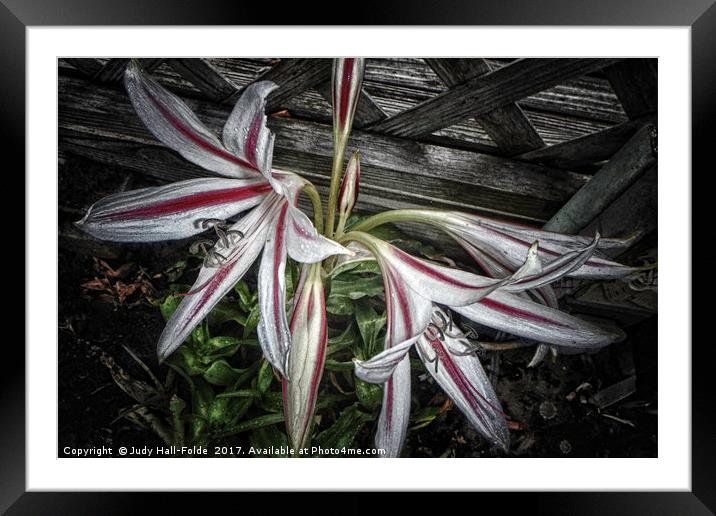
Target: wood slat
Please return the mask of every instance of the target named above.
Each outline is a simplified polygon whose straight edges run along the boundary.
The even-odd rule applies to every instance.
[[[655,113],[658,107],[658,80],[657,59],[640,59],[628,59],[604,69],[604,71],[629,118],[633,119]]]
[[[522,59],[485,75],[470,80],[413,108],[398,114],[371,126],[371,130],[388,134],[407,137],[418,137],[451,125],[467,117],[480,115],[565,81],[605,67],[616,62],[616,59]]]
[[[62,59],[84,74],[88,76],[104,82],[118,82],[123,76],[124,70],[129,59],[127,58],[116,58],[105,60],[94,58],[64,58]],[[144,58],[139,60],[146,71],[150,72],[157,68],[164,60],[160,58]]]
[[[228,80],[213,66],[206,59],[194,58],[183,58],[177,59],[173,58],[168,60],[168,64],[181,75],[187,79],[194,86],[203,92],[210,99],[218,102],[222,102],[236,93],[238,89]]]
[[[539,222],[546,220],[588,180],[587,176],[497,157],[356,131],[351,139],[348,151],[359,148],[362,155],[362,192],[397,203],[451,208],[495,214]],[[108,163],[116,163],[166,181],[196,177],[205,173],[156,142],[141,124],[123,92],[99,86],[77,78],[60,76],[59,128],[63,150]],[[276,135],[275,166],[299,171],[320,185],[328,185],[332,152],[331,126],[300,120],[270,117],[269,122]],[[219,131],[231,108],[213,103],[187,100],[209,127]]]
[[[361,128],[387,118],[387,115],[367,92],[361,88],[354,118],[354,128]],[[332,103],[332,82],[329,80],[318,85],[316,89],[326,101],[330,104]]]
[[[520,108],[514,102],[478,116],[477,121],[486,131],[492,139],[505,154],[509,156],[526,152],[544,147],[544,142]],[[484,59],[444,59],[426,58],[425,60],[447,86],[454,87],[470,79],[489,73],[491,69]]]
[[[518,156],[522,160],[567,169],[579,169],[609,159],[644,125],[657,122],[655,117],[650,116],[641,119],[625,122],[607,129],[559,144],[528,152]]]
[[[257,81],[264,80],[272,81],[278,85],[277,89],[273,91],[269,97],[267,105],[267,112],[273,112],[286,107],[286,103],[292,98],[306,90],[316,86],[330,77],[331,59],[283,59],[256,79]]]
[[[421,59],[405,60],[369,59],[363,89],[383,111],[392,114],[407,109],[427,100],[446,88],[435,74]],[[524,108],[525,112],[547,145],[556,144],[608,128],[610,124],[589,118],[593,114],[592,107],[597,100],[589,98],[590,91],[587,86],[577,89],[571,88],[563,94],[554,94],[549,103],[544,102],[540,104],[543,108],[539,112]],[[481,126],[472,119],[467,119],[462,122],[420,139],[421,141],[499,155],[503,154]],[[271,62],[266,59],[210,59],[210,63],[238,87],[243,88],[271,67]],[[330,123],[331,118],[331,103],[314,88],[303,92],[287,101],[285,106],[293,116]],[[153,74],[161,83],[181,96],[202,97],[202,93],[168,66],[161,66]],[[613,91],[602,99],[601,109],[619,109],[621,120],[627,120]],[[571,104],[570,113],[578,113],[585,116],[578,118],[569,114],[554,113],[554,106],[566,102]],[[423,80],[416,80],[421,89],[407,87],[408,81],[423,76]],[[397,67],[392,76],[387,73],[389,65]],[[607,112],[597,111],[598,119]],[[359,112],[364,103],[359,102]],[[236,99],[228,99],[228,104]]]
[[[104,65],[104,63],[98,59],[94,58],[63,58],[63,60],[82,73],[90,77],[95,77],[100,71]]]
[[[608,206],[579,233],[592,237],[598,230],[601,234],[613,237],[627,237],[633,234],[637,235],[631,245],[635,245],[643,238],[657,228],[658,202],[658,167],[654,166],[649,169],[632,185],[621,195]],[[615,257],[625,250],[604,250],[605,253]]]
[[[579,190],[545,225],[544,229],[562,233],[575,234],[583,228],[613,202],[647,170],[656,164],[656,157],[655,140],[656,130],[654,126],[649,124],[641,128],[608,163],[603,166],[586,185]]]

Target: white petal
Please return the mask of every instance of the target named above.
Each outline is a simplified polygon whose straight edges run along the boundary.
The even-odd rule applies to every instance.
[[[227,148],[234,154],[262,173],[267,179],[271,180],[272,172],[272,160],[274,137],[266,125],[265,105],[267,96],[278,86],[270,81],[261,81],[249,85],[240,96],[223,129],[223,141]]]
[[[270,184],[260,178],[242,180],[236,179],[202,178],[178,182],[158,187],[147,188],[114,194],[103,198],[91,206],[84,218],[77,223],[78,227],[98,238],[115,241],[142,242],[181,239],[206,231],[207,227],[201,225],[201,219],[226,219],[259,204],[271,190]]]
[[[619,330],[602,328],[555,309],[522,298],[515,294],[498,291],[470,306],[453,307],[454,311],[480,324],[515,335],[551,344],[582,348],[602,347],[624,339],[624,334]]]
[[[428,371],[480,434],[494,444],[498,444],[506,451],[509,443],[509,433],[501,405],[477,356],[470,354],[465,338],[444,336],[444,342],[425,333],[417,342],[416,348]]]
[[[266,358],[283,376],[287,376],[286,367],[286,362],[291,341],[286,313],[285,286],[286,243],[287,226],[289,224],[288,205],[286,200],[282,199],[280,209],[268,233],[258,275],[258,288],[260,319],[257,329],[260,344]]]
[[[409,357],[405,356],[384,386],[383,401],[375,439],[376,448],[385,450],[387,454],[379,456],[385,458],[393,458],[399,456],[406,437],[410,414],[411,390],[410,364]]]
[[[243,233],[244,237],[236,242],[230,242],[228,248],[220,240],[212,249],[226,258],[226,262],[218,267],[202,267],[192,289],[184,298],[168,322],[158,342],[158,356],[161,362],[181,345],[191,332],[224,296],[243,276],[258,256],[265,243],[267,233],[270,227],[270,222],[275,218],[278,196],[273,193],[258,206],[229,229]]]
[[[182,100],[162,87],[151,77],[142,73],[138,65],[132,60],[125,70],[125,85],[135,110],[146,126],[156,138],[188,160],[206,169],[228,177],[245,178],[256,177],[260,174],[251,164],[227,150],[219,140],[196,116]]]
[[[289,255],[295,260],[302,263],[314,263],[319,262],[332,255],[351,255],[353,252],[334,241],[326,238],[318,233],[309,218],[297,208],[291,206],[289,208],[290,219],[288,225],[288,234],[287,243]]]
[[[384,383],[388,380],[415,342],[420,337],[414,337],[389,348],[369,359],[364,361],[357,359],[353,359],[355,373],[358,378],[367,382],[377,384]]]
[[[284,394],[287,429],[292,448],[303,448],[309,437],[314,415],[316,401],[324,366],[327,341],[327,318],[323,285],[321,279],[321,264],[307,266],[303,269],[309,269],[302,287],[298,292],[291,320],[291,331],[292,341],[288,363],[288,378],[284,382]]]

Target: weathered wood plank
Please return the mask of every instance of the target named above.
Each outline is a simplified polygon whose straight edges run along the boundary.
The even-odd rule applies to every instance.
[[[354,118],[354,128],[361,128],[387,118],[387,114],[382,110],[371,96],[363,89],[361,89]],[[329,80],[318,85],[316,89],[328,103],[332,103],[332,82]]]
[[[641,128],[607,164],[603,166],[587,184],[583,187],[545,224],[544,229],[564,233],[576,233],[586,226],[589,222],[600,214],[608,205],[614,201],[648,169],[656,164],[656,151],[654,146],[656,131],[655,127],[649,124]]]
[[[545,144],[523,112],[514,102],[476,117],[478,122],[502,151],[509,156],[526,152],[543,147]],[[425,60],[447,86],[453,87],[475,77],[489,73],[491,68],[483,59],[444,59],[426,58]]]
[[[559,144],[528,152],[519,156],[518,159],[534,163],[539,163],[560,168],[571,169],[577,169],[606,160],[613,156],[640,128],[648,123],[655,123],[655,117],[646,117],[646,118],[625,122],[616,126],[572,140]]]
[[[477,116],[545,89],[566,80],[577,77],[615,63],[615,59],[523,59],[487,74],[470,80],[413,108],[371,126],[370,130],[398,136],[413,137],[429,134],[434,131],[451,125],[469,116]]]
[[[608,206],[579,233],[584,235],[593,236],[598,230],[601,234],[613,237],[626,237],[638,234],[631,246],[636,245],[641,239],[657,228],[658,202],[658,168],[654,166],[648,170],[632,185],[621,195]],[[606,254],[617,257],[624,250],[605,250]]]
[[[331,59],[283,59],[256,79],[258,80],[268,80],[277,84],[278,88],[270,94],[267,105],[267,111],[272,112],[285,107],[287,101],[298,94],[308,89],[316,86],[330,77]],[[231,102],[238,98],[239,92]]]
[[[104,63],[98,59],[94,58],[63,58],[63,60],[82,73],[90,77],[95,77],[103,67]]]
[[[549,146],[604,129],[611,124],[590,119],[595,101],[589,97],[588,85],[578,90],[570,89],[553,97],[549,102],[540,101],[540,111],[524,110],[537,131]],[[373,61],[385,61],[384,69],[394,60],[379,60],[369,59],[363,89],[385,113],[391,115],[414,106],[432,97],[438,91],[434,89],[429,91],[423,88],[434,83],[445,90],[439,79],[422,60],[411,60],[407,63],[397,59],[397,66],[411,66],[407,73],[398,68],[393,81],[399,85],[378,82],[368,76],[388,81],[391,77],[381,69],[381,75],[369,71],[375,67]],[[471,118],[460,123],[436,132],[432,135],[420,138],[421,141],[503,155],[482,127]],[[210,59],[211,63],[234,84],[242,89],[271,67],[271,61],[267,59]],[[309,89],[288,100],[285,107],[296,117],[326,122],[331,120],[331,104],[315,89]],[[202,93],[168,66],[161,66],[153,74],[161,83],[181,96],[203,97]],[[610,93],[601,103],[595,116],[604,118],[602,109],[610,109],[615,106],[620,110],[622,120],[626,119],[614,94]],[[568,103],[573,107],[568,112],[587,116],[579,119],[571,114],[553,114],[553,106]],[[421,72],[432,77],[419,82],[420,88],[411,88],[405,85]],[[421,62],[421,68],[416,72],[417,65],[413,62]],[[360,101],[359,113],[363,105]],[[227,103],[234,102],[230,98]]]
[[[658,107],[658,61],[654,58],[642,58],[638,59],[628,59],[604,69],[604,73],[608,78],[622,105],[629,118],[633,119],[655,113]]]
[[[89,77],[105,82],[118,82],[123,76],[124,70],[129,59],[125,58],[102,59],[96,58],[62,58],[62,60]],[[146,71],[152,71],[160,65],[164,60],[160,58],[144,58],[139,60]]]
[[[586,182],[587,176],[502,158],[356,131],[351,140],[348,151],[358,147],[362,153],[362,191],[384,198],[417,205],[430,205],[485,212],[536,221],[545,221]],[[60,76],[59,124],[62,149],[102,161],[116,163],[168,180],[184,179],[203,174],[201,170],[180,158],[157,143],[141,124],[123,92],[89,83],[80,79]],[[299,120],[271,117],[268,122],[276,134],[275,165],[299,171],[319,184],[328,184],[332,152],[331,126]],[[211,128],[219,130],[231,109],[227,106],[188,99],[188,103]]]
[[[173,58],[168,60],[169,65],[205,94],[210,99],[218,102],[222,102],[237,92],[237,87],[222,75],[207,59],[193,58]]]

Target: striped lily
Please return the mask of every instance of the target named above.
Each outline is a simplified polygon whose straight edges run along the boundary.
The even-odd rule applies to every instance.
[[[459,243],[482,268],[486,257],[498,267],[505,270],[515,270],[522,265],[529,249],[535,241],[539,241],[538,257],[542,263],[546,264],[566,254],[590,244],[591,238],[545,231],[519,224],[466,213],[433,209],[406,209],[384,212],[368,219],[353,229],[366,231],[386,222],[416,222],[431,225],[447,233]],[[616,262],[604,255],[600,250],[627,248],[630,244],[632,239],[601,238],[594,253],[582,266],[570,272],[567,276],[576,278],[607,279],[621,278],[632,273],[636,270]]]
[[[435,304],[445,305],[475,321],[501,330],[546,342],[583,347],[603,346],[620,339],[622,335],[610,332],[548,307],[520,298],[518,293],[541,287],[581,267],[590,259],[600,240],[598,236],[583,248],[570,251],[543,267],[540,261],[538,244],[534,243],[529,247],[526,259],[520,268],[507,278],[495,279],[439,265],[412,256],[384,241],[365,233],[353,231],[344,236],[344,241],[353,241],[353,248],[358,244],[371,253],[378,262],[384,281],[387,321],[385,351],[366,361],[354,360],[356,375],[363,380],[374,383],[385,383],[383,404],[376,436],[376,447],[385,449],[388,457],[398,456],[407,432],[410,404],[410,372],[408,351],[434,322]],[[435,328],[442,335],[445,331],[444,326]]]
[[[350,253],[340,245],[318,234],[310,220],[296,206],[299,193],[311,184],[295,174],[272,168],[273,135],[266,126],[265,100],[276,85],[265,81],[252,84],[242,94],[224,126],[221,140],[202,124],[185,103],[162,87],[133,62],[126,68],[125,85],[132,103],[140,118],[157,139],[190,161],[225,178],[203,178],[111,195],[100,200],[91,207],[77,226],[98,238],[128,242],[147,242],[191,237],[213,227],[219,238],[208,252],[195,283],[172,316],[159,339],[157,351],[160,361],[169,356],[221,299],[242,277],[263,250],[259,272],[259,299],[261,316],[258,328],[260,342],[267,360],[285,376],[291,338],[285,310],[284,272],[287,255],[302,263],[315,263],[335,254]],[[224,221],[251,208],[250,212],[233,224]]]
[[[321,268],[320,264],[304,265],[298,286],[290,319],[290,326],[292,342],[288,363],[288,377],[283,379],[283,389],[284,411],[289,440],[292,448],[299,449],[304,447],[310,434],[319,386],[324,366],[327,341],[327,317]]]

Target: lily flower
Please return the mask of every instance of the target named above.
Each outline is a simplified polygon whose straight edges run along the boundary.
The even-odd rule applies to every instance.
[[[475,351],[474,346],[463,332],[449,322],[449,316],[435,305],[431,325],[416,342],[416,349],[427,370],[473,426],[486,440],[507,450],[509,446],[509,434],[504,412],[492,386]]]
[[[519,297],[517,293],[541,287],[581,267],[590,259],[600,240],[598,235],[586,248],[572,250],[542,267],[537,243],[532,244],[528,250],[526,260],[516,272],[506,278],[494,279],[439,265],[412,256],[386,242],[368,234],[354,231],[346,234],[344,239],[353,241],[352,246],[361,245],[374,256],[380,267],[384,282],[387,320],[386,327],[385,351],[366,361],[354,360],[356,376],[372,383],[385,383],[383,404],[376,435],[376,447],[385,449],[388,457],[398,456],[406,435],[410,406],[410,371],[408,351],[433,322],[434,304],[444,305],[479,323],[504,331],[545,342],[584,347],[599,347],[621,339],[623,335],[605,330],[559,311]]]
[[[504,269],[515,270],[521,266],[532,243],[539,240],[539,259],[544,265],[565,254],[589,245],[591,238],[574,235],[567,235],[537,229],[524,225],[461,212],[431,209],[402,209],[380,214],[356,226],[356,230],[365,231],[385,222],[409,221],[429,224],[447,233],[465,248],[468,253],[481,265],[476,255],[486,255]],[[619,249],[629,247],[636,235],[624,239],[601,238],[593,255],[580,267],[570,272],[567,276],[576,278],[609,279],[621,278],[635,272],[635,268],[629,267],[614,261],[599,251],[606,249]]]
[[[259,299],[261,316],[258,329],[260,343],[267,360],[285,376],[287,358],[291,340],[285,309],[285,264],[287,255],[301,263],[315,263],[335,254],[351,253],[340,245],[318,234],[310,220],[296,206],[299,192],[310,183],[295,174],[272,169],[273,137],[266,125],[265,107],[266,97],[277,86],[266,81],[250,85],[239,99],[224,127],[221,141],[203,125],[185,103],[162,87],[132,62],[126,69],[125,84],[133,105],[147,128],[163,143],[197,165],[229,178],[203,178],[111,195],[95,203],[79,223],[79,227],[98,238],[128,242],[147,242],[188,237],[213,228],[219,238],[208,252],[196,281],[168,322],[159,340],[157,352],[160,362],[169,356],[221,299],[242,277],[263,250],[259,274]],[[236,223],[230,224],[224,221],[250,208],[254,208]]]
[[[304,447],[310,434],[319,386],[325,362],[327,339],[327,314],[325,308],[324,288],[321,275],[322,271],[320,264],[304,265],[295,296],[290,325],[292,343],[288,363],[288,377],[284,377],[282,385],[287,432],[292,448],[299,449]]]

